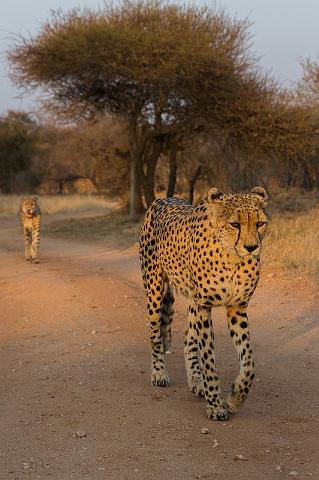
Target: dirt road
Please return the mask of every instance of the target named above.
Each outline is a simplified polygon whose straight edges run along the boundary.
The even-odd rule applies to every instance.
[[[0,244],[1,259],[0,284],[1,338],[0,344],[1,402],[0,479],[111,480],[159,479],[163,480],[214,479],[248,479],[319,478],[319,393],[318,366],[319,338],[318,293],[307,279],[264,271],[261,282],[250,306],[250,322],[257,369],[257,376],[249,398],[240,412],[227,422],[211,422],[205,416],[204,400],[195,398],[188,390],[182,352],[185,309],[183,300],[179,297],[173,328],[173,353],[166,358],[172,386],[164,390],[150,386],[150,361],[145,303],[135,249],[123,252],[106,250],[103,246],[42,238],[40,265],[31,265],[24,263],[20,228],[13,219],[1,219]],[[238,362],[227,331],[224,312],[218,309],[214,314],[216,334],[217,364],[225,395],[237,372]],[[208,434],[200,433],[203,426],[208,428]]]

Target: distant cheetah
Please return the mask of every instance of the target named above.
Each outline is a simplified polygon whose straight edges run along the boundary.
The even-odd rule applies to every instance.
[[[21,199],[20,208],[18,214],[21,223],[23,228],[24,239],[25,243],[25,257],[26,261],[30,261],[35,263],[39,263],[38,255],[40,236],[41,210],[39,206],[37,197],[26,197]]]
[[[217,420],[225,420],[240,407],[248,395],[254,376],[254,364],[247,319],[247,306],[259,280],[261,243],[268,224],[266,211],[267,193],[262,187],[256,187],[246,194],[225,194],[214,188],[209,190],[205,199],[196,206],[190,205],[183,200],[175,198],[155,200],[146,213],[140,237],[140,254],[143,277],[148,300],[148,311],[152,352],[152,384],[164,387],[168,385],[169,379],[165,368],[163,353],[170,348],[170,325],[173,313],[174,289],[183,293],[188,298],[188,327],[186,333],[184,352],[189,388],[199,396],[205,396],[208,417]],[[219,379],[215,370],[214,337],[210,308],[221,305],[226,307],[229,332],[239,355],[240,371],[225,403],[222,399]]]

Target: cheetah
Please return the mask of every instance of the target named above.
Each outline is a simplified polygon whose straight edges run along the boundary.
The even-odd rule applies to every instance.
[[[35,263],[39,263],[38,254],[39,249],[40,233],[41,213],[37,197],[27,197],[21,199],[18,215],[23,228],[24,239],[25,243],[25,260]]]
[[[181,292],[187,299],[187,327],[184,346],[184,356],[189,387],[196,395],[205,397],[207,415],[209,419],[225,421],[237,411],[246,399],[254,378],[254,363],[248,324],[247,307],[259,280],[261,244],[269,222],[266,210],[268,195],[263,187],[254,187],[250,193],[224,194],[215,187],[209,190],[204,200],[194,206],[179,198],[156,199],[146,213],[140,236],[140,254],[142,274],[148,302],[152,365],[151,384],[165,388],[170,382],[164,364],[164,353],[170,349],[171,333],[170,325],[173,317],[174,292]],[[239,373],[225,402],[221,396],[220,382],[215,369],[214,336],[211,309],[218,306],[226,307],[229,333],[237,351],[240,365]]]

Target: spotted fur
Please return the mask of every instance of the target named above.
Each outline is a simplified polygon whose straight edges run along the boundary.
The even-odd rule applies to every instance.
[[[148,310],[152,356],[152,366],[151,381],[153,385],[166,387],[170,382],[164,364],[164,352],[170,348],[170,325],[173,313],[174,289],[183,293],[188,299],[188,325],[185,338],[184,354],[189,387],[196,395],[205,397],[208,417],[217,420],[225,420],[240,407],[248,395],[254,376],[254,362],[248,325],[247,306],[259,280],[261,243],[267,227],[268,219],[265,209],[267,200],[266,190],[257,186],[248,194],[224,194],[214,187],[209,191],[205,199],[195,207],[178,198],[157,199],[147,211],[140,236],[140,255],[143,278],[148,301]],[[215,370],[214,337],[211,309],[218,306],[226,306],[229,332],[238,353],[240,369],[226,402],[222,399],[219,379]]]
[[[40,233],[41,213],[37,197],[27,197],[21,199],[20,208],[18,214],[23,230],[24,239],[25,247],[25,259],[30,262],[39,263],[39,259],[38,257],[39,251]]]

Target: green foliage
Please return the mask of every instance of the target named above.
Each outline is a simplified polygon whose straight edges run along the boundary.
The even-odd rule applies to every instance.
[[[20,172],[28,169],[31,163],[32,157],[34,150],[36,138],[36,125],[27,114],[18,112],[8,112],[8,114],[0,119],[0,190],[6,193],[11,192],[16,175]]]

